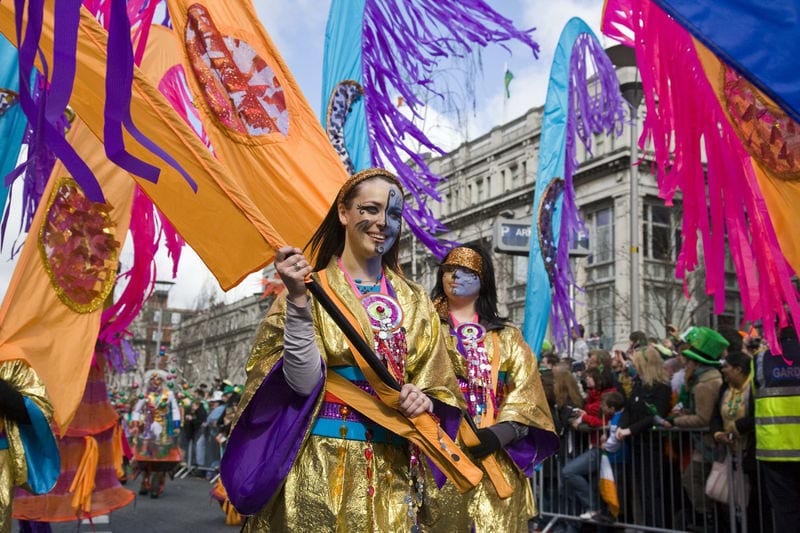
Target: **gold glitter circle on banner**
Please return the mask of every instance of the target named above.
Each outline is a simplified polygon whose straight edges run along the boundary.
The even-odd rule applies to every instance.
[[[219,29],[206,8],[199,3],[188,7],[185,35],[185,44],[190,64],[208,109],[224,127],[242,135],[257,136],[279,133],[286,137],[289,127],[289,116],[284,91],[275,68],[263,58],[243,39],[225,34]]]
[[[113,288],[117,269],[120,244],[115,238],[115,227],[111,218],[109,205],[90,201],[85,196],[76,182],[71,177],[62,177],[56,184],[49,199],[44,220],[39,231],[38,246],[43,265],[59,298],[72,310],[79,313],[90,313],[101,307]]]

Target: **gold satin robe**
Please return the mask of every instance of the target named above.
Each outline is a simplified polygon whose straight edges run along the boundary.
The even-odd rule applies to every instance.
[[[514,493],[507,499],[499,499],[487,475],[482,479],[478,486],[464,494],[459,494],[449,481],[439,491],[428,490],[429,497],[423,510],[423,530],[431,532],[469,532],[474,522],[475,532],[528,533],[528,519],[535,517],[536,509],[530,481],[505,452],[501,451],[494,454],[506,478],[514,489]],[[499,408],[495,423],[513,422],[555,433],[554,426],[539,374],[537,361],[518,328],[509,325],[497,331],[499,341],[493,353],[489,353],[490,361],[500,356],[499,373],[505,372],[505,395]],[[465,359],[457,350],[454,336],[447,335],[446,343],[457,375],[466,380],[467,372]],[[490,351],[495,344],[488,339],[494,332],[488,331],[486,347]],[[442,322],[442,328],[449,328],[448,323]]]
[[[19,486],[25,486],[28,474],[24,450],[18,427],[16,423],[0,418],[0,430],[4,429],[9,442],[9,449],[0,450],[0,532],[6,533],[11,531],[12,521],[12,502],[14,487]],[[47,397],[44,384],[33,369],[25,362],[21,360],[0,361],[0,378],[6,381],[26,397],[32,400],[50,422],[52,423],[53,409]]]
[[[349,532],[354,533],[368,531],[402,532],[410,529],[404,498],[409,494],[409,456],[407,447],[374,442],[374,499],[367,499],[366,442],[325,437],[307,434],[298,456],[281,490],[259,513],[248,520],[245,531]],[[405,381],[416,385],[427,394],[443,402],[463,409],[464,405],[452,365],[440,333],[440,321],[425,290],[387,269],[386,276],[393,288],[404,313],[408,350],[405,366]],[[286,302],[283,294],[271,308],[261,326],[247,365],[248,378],[239,409],[241,413],[269,371],[282,355]],[[327,367],[356,365],[343,334],[319,304],[312,299],[312,314],[317,345]],[[367,316],[358,298],[334,260],[326,270],[331,287],[358,320],[371,343],[372,335]],[[316,407],[315,418],[322,401],[322,393]],[[340,452],[343,442],[346,452],[341,458]]]

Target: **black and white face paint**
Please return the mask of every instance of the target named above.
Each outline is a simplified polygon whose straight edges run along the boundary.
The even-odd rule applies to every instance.
[[[401,227],[403,204],[403,198],[399,191],[395,186],[389,190],[384,217],[385,230],[384,228],[385,239],[384,243],[376,247],[376,252],[382,255],[393,246],[399,236]]]
[[[354,252],[365,257],[385,254],[398,240],[401,228],[403,204],[403,197],[398,187],[382,180],[369,180],[360,186],[352,207],[348,209],[347,224],[355,232],[351,234],[351,242]]]

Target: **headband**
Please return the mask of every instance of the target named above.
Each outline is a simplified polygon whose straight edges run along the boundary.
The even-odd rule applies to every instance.
[[[376,177],[380,177],[387,178],[400,189],[402,195],[404,193],[403,188],[397,177],[388,170],[381,168],[370,168],[361,171],[350,177],[341,187],[336,199],[336,205],[342,204],[345,198],[354,187],[367,180]]]
[[[464,247],[458,247],[451,250],[443,264],[444,265],[451,265],[464,267],[477,273],[483,281],[483,261],[481,255],[474,250]]]

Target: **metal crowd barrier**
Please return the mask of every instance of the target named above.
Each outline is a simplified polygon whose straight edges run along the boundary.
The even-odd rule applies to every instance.
[[[749,479],[750,491],[746,506],[737,505],[734,490],[729,491],[728,504],[717,502],[706,496],[704,488],[715,455],[701,442],[712,443],[708,429],[654,429],[626,439],[627,455],[622,461],[612,465],[620,507],[619,515],[614,519],[607,511],[597,519],[580,518],[582,513],[604,509],[598,486],[600,472],[599,463],[586,478],[590,488],[590,504],[587,510],[575,495],[574,484],[565,484],[563,473],[565,465],[590,449],[591,435],[598,442],[602,430],[580,427],[578,431],[569,430],[563,438],[559,453],[546,461],[532,479],[542,531],[602,531],[603,527],[640,531],[683,531],[765,533],[773,531],[771,510],[763,487],[760,466],[742,465],[742,451],[740,443],[729,450],[732,459],[728,464],[729,485],[743,493],[745,476]]]

